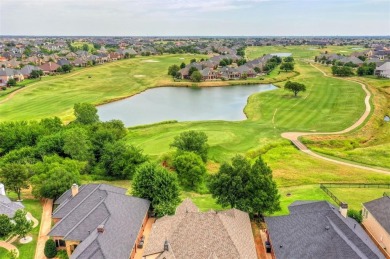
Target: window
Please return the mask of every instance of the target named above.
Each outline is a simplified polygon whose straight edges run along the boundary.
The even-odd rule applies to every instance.
[[[64,240],[62,240],[58,239],[60,240],[55,240],[56,246],[57,248],[61,247],[65,247],[66,245]]]

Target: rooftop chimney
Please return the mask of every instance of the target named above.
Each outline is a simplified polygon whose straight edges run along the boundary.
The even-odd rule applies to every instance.
[[[74,183],[71,188],[72,196],[73,197],[78,194],[78,190],[79,188],[77,184],[75,183]]]
[[[169,251],[169,244],[167,240],[164,242],[164,251]]]
[[[347,218],[348,204],[343,202],[341,202],[340,206],[339,211],[343,217]]]
[[[99,225],[97,228],[97,232],[99,233],[103,233],[104,231],[104,225]]]

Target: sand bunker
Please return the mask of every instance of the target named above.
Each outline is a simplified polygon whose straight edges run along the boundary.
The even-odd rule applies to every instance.
[[[141,62],[154,63],[159,62],[161,61],[151,60],[145,60]]]
[[[145,75],[134,75],[135,78],[140,78],[145,77]]]

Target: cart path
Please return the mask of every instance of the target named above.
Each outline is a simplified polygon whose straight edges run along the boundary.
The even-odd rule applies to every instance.
[[[350,81],[360,84],[366,95],[364,102],[365,104],[365,111],[361,117],[352,125],[346,129],[336,132],[290,132],[286,132],[281,134],[282,137],[289,140],[300,150],[311,156],[334,163],[342,165],[349,166],[357,168],[386,174],[390,175],[390,171],[383,169],[378,169],[362,165],[359,165],[326,157],[318,154],[310,150],[301,142],[300,143],[299,137],[313,135],[331,135],[342,134],[347,133],[357,128],[363,124],[370,114],[372,108],[369,101],[371,97],[371,94],[368,90],[365,84],[354,80],[342,78],[337,78],[341,80]],[[336,78],[327,74],[325,72],[311,63],[310,64],[311,66],[318,70],[326,77]]]
[[[41,219],[41,223],[35,254],[35,259],[45,259],[44,251],[45,243],[49,238],[47,234],[48,234],[51,228],[51,219],[53,204],[53,200],[51,199],[46,199],[44,202],[43,207],[43,211]]]

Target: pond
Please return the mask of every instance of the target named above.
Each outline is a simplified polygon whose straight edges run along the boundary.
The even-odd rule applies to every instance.
[[[238,86],[215,87],[202,88],[198,89],[194,88],[178,87],[165,87],[150,89],[137,95],[121,100],[106,104],[97,107],[100,120],[107,121],[114,119],[122,120],[127,127],[139,125],[156,123],[169,120],[186,121],[219,120],[237,121],[247,119],[242,109],[246,106],[248,97],[255,93],[278,89],[273,85],[236,85]]]
[[[386,122],[390,122],[390,117],[386,115],[384,118],[385,123]]]
[[[288,57],[292,55],[292,53],[271,53],[270,55],[281,57]]]

